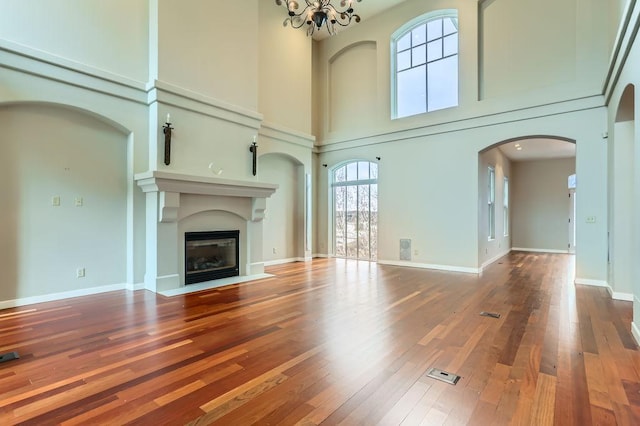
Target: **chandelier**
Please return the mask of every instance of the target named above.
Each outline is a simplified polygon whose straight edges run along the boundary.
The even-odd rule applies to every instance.
[[[305,0],[306,5],[299,13],[300,5],[298,1],[280,0],[276,0],[276,5],[283,5],[284,3],[287,8],[289,17],[282,23],[285,27],[290,24],[294,28],[299,28],[306,24],[308,25],[307,36],[313,35],[316,29],[319,30],[325,25],[329,34],[333,36],[336,32],[336,25],[344,27],[348,26],[353,19],[357,24],[361,20],[360,16],[354,13],[352,5],[352,0],[341,0],[339,9],[333,5],[331,0],[327,0],[313,1]],[[359,2],[362,0],[355,0]]]

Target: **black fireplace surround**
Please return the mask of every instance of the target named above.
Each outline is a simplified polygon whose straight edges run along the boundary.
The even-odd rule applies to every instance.
[[[228,231],[185,232],[185,284],[191,284],[239,275],[239,230]]]

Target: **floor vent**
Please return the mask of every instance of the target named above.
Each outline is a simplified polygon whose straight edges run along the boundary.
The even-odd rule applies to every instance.
[[[498,319],[502,316],[498,313],[496,313],[483,311],[479,314],[482,316],[484,316]]]
[[[427,373],[427,377],[442,381],[454,385],[456,385],[460,378],[460,376],[450,373],[444,371],[436,368],[430,368]]]
[[[0,363],[12,360],[20,358],[17,352],[11,352],[9,353],[8,353],[0,355]]]

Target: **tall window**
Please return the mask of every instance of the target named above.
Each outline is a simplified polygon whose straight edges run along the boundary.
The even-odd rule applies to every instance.
[[[367,260],[377,260],[377,224],[378,202],[378,164],[365,161],[356,161],[345,164],[334,170],[332,186],[333,193],[334,229],[334,254],[339,257]]]
[[[409,22],[399,29],[392,37],[392,49],[393,101],[392,109],[394,119],[456,106],[458,105],[458,22],[456,10],[443,10],[424,15]]]
[[[505,237],[509,235],[509,181],[508,177],[504,177],[503,192],[503,226],[504,232],[503,234]]]
[[[495,239],[495,170],[493,167],[489,167],[488,170],[488,233],[488,239],[491,240]]]

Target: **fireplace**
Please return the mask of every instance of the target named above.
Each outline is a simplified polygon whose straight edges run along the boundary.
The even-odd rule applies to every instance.
[[[232,231],[190,232],[185,232],[185,284],[191,284],[223,278],[239,276],[239,230]]]

